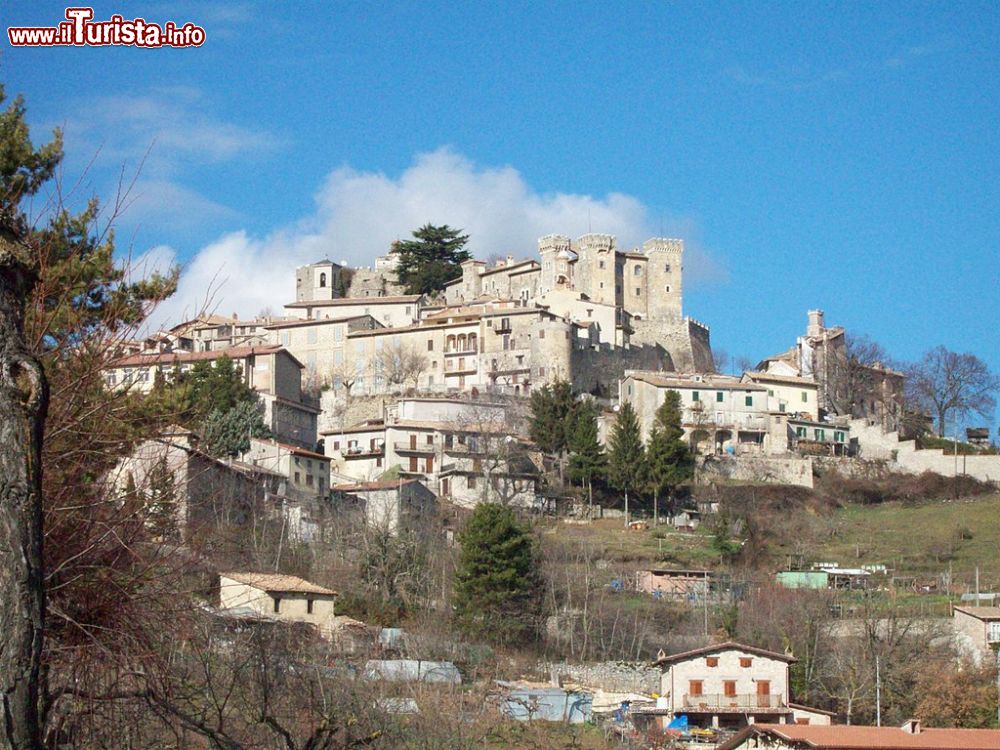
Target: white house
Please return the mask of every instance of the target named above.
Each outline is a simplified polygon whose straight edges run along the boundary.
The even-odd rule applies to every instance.
[[[313,624],[325,635],[329,633],[332,626],[337,592],[291,575],[268,573],[232,572],[220,574],[220,608],[224,610],[242,612],[258,617]]]

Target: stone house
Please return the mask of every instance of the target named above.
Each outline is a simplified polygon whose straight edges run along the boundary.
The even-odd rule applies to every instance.
[[[248,387],[256,390],[264,407],[264,421],[273,434],[285,441],[308,447],[315,446],[317,438],[317,419],[320,409],[303,393],[302,382],[304,366],[296,357],[282,346],[266,345],[203,351],[167,351],[159,353],[128,355],[114,360],[104,371],[107,387],[149,393],[152,389],[158,372],[168,380],[178,368],[182,372],[189,371],[196,363],[204,361],[214,363],[224,356],[230,358]]]
[[[981,664],[985,658],[994,658],[1000,650],[1000,606],[956,606],[953,610],[952,622],[955,633],[956,644],[960,653],[969,657],[977,664]]]
[[[789,447],[799,452],[814,455],[849,456],[856,453],[856,441],[852,443],[849,423],[837,417],[837,421],[819,422],[807,419],[788,417],[787,421],[788,429]]]
[[[345,351],[347,344],[347,334],[353,331],[378,329],[385,327],[369,314],[301,320],[289,320],[272,323],[266,327],[270,345],[281,345],[305,365],[304,375],[308,386],[315,390],[332,383],[335,379],[343,377],[345,370]]]
[[[288,317],[306,320],[317,320],[327,318],[350,318],[359,316],[370,315],[381,325],[387,327],[400,327],[415,323],[420,317],[420,311],[423,299],[421,295],[396,295],[377,297],[350,297],[322,300],[298,301],[284,305]]]
[[[765,372],[749,371],[743,374],[741,381],[763,386],[767,389],[768,399],[768,409],[773,412],[785,413],[791,416],[799,416],[805,419],[815,420],[819,417],[818,402],[818,387],[814,380],[797,376]]]
[[[254,617],[312,624],[324,635],[329,635],[332,629],[337,592],[294,576],[274,573],[231,572],[219,574],[220,596],[220,609],[230,611],[242,611]]]
[[[394,535],[401,530],[418,526],[435,510],[436,496],[418,479],[391,479],[380,481],[334,485],[333,490],[334,502],[356,506],[363,516],[366,526],[384,530]]]
[[[636,577],[636,590],[656,596],[687,601],[701,601],[709,595],[711,583],[713,575],[710,571],[663,568],[653,568],[637,571]]]
[[[241,457],[244,462],[267,469],[281,475],[287,479],[287,494],[316,498],[327,498],[330,490],[330,460],[328,456],[293,445],[279,442],[272,439],[251,438],[249,450]]]
[[[668,656],[661,656],[656,663],[661,669],[660,693],[666,700],[666,718],[686,716],[689,726],[736,729],[756,722],[830,724],[830,714],[793,704],[790,700],[789,666],[796,661],[792,656],[733,642],[727,642]]]
[[[728,376],[712,374],[683,374],[627,371],[619,386],[619,403],[631,403],[637,415],[643,439],[648,439],[657,410],[665,400],[667,391],[675,391],[681,396],[682,426],[686,437],[697,452],[711,454],[727,452],[738,453],[757,453],[784,452],[787,448],[787,428],[783,420],[771,420],[766,387]]]
[[[374,419],[343,428],[331,429],[322,432],[324,443],[324,452],[331,460],[331,466],[339,474],[364,482],[373,481],[385,472],[385,424],[383,419]]]

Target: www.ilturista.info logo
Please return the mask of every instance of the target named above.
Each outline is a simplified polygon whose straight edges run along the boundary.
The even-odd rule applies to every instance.
[[[66,20],[56,26],[42,27],[9,27],[7,31],[11,46],[107,46],[116,45],[154,48],[200,46],[205,42],[206,34],[204,29],[190,22],[180,25],[168,21],[162,25],[139,18],[129,20],[120,15],[112,15],[108,21],[95,22],[93,7],[70,7],[65,10]]]

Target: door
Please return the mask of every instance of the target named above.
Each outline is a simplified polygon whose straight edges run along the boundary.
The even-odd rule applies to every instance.
[[[758,680],[756,691],[758,698],[757,702],[760,707],[771,707],[770,694],[770,682],[766,680]]]
[[[416,449],[417,445],[417,436],[416,434],[412,434],[408,437],[410,437],[410,448],[412,449]]]
[[[724,692],[725,697],[736,697],[736,681],[731,680],[727,680],[723,682]]]
[[[450,479],[446,478],[442,480],[442,495],[446,497],[450,496],[449,487],[449,480]]]
[[[416,456],[411,456],[409,459],[409,471],[414,472],[418,471],[418,465]]]
[[[429,474],[433,472],[433,460],[434,462],[433,456],[427,456],[426,461],[425,472]]]

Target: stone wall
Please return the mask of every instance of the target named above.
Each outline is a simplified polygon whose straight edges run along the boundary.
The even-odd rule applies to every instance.
[[[579,683],[585,686],[610,692],[631,692],[645,694],[657,693],[660,688],[661,669],[644,662],[606,662],[590,664],[573,664],[562,662],[547,665],[547,671],[562,680]]]
[[[351,279],[346,297],[372,297],[401,295],[405,293],[403,287],[395,282],[395,276],[383,271],[366,268],[357,268],[351,270]]]
[[[785,457],[746,455],[742,456],[709,456],[700,460],[696,467],[696,481],[703,483],[720,480],[758,483],[795,485],[809,488],[813,488],[813,465],[811,457]]]
[[[653,320],[633,320],[631,324],[633,329],[631,340],[634,344],[649,344],[660,345],[669,353],[672,363],[672,369],[678,372],[713,372],[713,367],[709,328],[689,317],[678,323],[669,323]]]
[[[597,393],[602,396],[617,396],[618,381],[623,378],[626,370],[670,371],[674,368],[670,353],[658,345],[641,345],[628,348],[574,349],[571,354],[572,385],[577,392]]]

